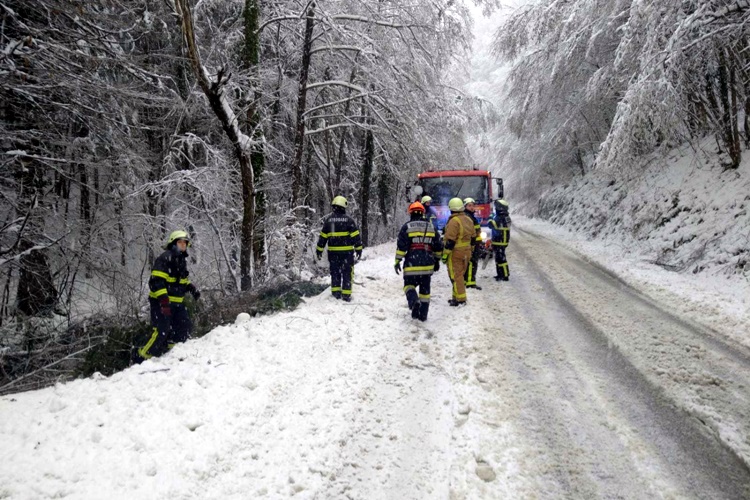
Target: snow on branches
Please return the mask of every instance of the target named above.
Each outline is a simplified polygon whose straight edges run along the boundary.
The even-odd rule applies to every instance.
[[[742,121],[750,107],[750,72],[748,25],[750,4],[747,0],[725,0],[660,2],[655,0],[618,0],[611,2],[580,0],[565,2],[544,0],[518,10],[498,28],[494,48],[498,56],[513,63],[507,95],[509,106],[507,123],[516,140],[530,148],[546,148],[546,153],[536,151],[539,163],[526,167],[538,170],[553,168],[567,177],[569,172],[584,171],[587,163],[611,172],[631,171],[640,168],[644,155],[656,150],[666,150],[680,143],[715,134],[728,166],[736,167],[740,161],[742,132],[746,141],[750,141],[750,130]],[[574,154],[561,154],[566,149]]]

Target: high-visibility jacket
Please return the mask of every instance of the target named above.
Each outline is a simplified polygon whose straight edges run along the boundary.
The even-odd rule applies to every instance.
[[[160,300],[162,296],[169,296],[169,303],[182,303],[190,282],[186,262],[187,252],[180,252],[174,244],[156,259],[152,268],[151,275],[149,281],[149,298],[153,299]]]
[[[494,217],[489,222],[489,226],[492,232],[492,247],[507,247],[510,240],[510,231],[511,221],[510,216],[506,213],[496,213]]]
[[[433,207],[429,206],[430,207],[426,207],[425,216],[424,214],[424,219],[432,223],[435,228],[437,229],[437,214]]]
[[[473,246],[476,242],[476,233],[472,219],[465,212],[458,212],[451,215],[445,227],[444,236],[444,253],[450,255],[455,248],[461,248]]]
[[[355,221],[344,212],[335,211],[324,218],[323,224],[317,244],[316,249],[321,252],[328,246],[328,252],[350,252],[361,251],[363,248],[360,232]]]
[[[481,245],[482,240],[481,237],[481,226],[479,221],[476,217],[472,211],[466,210],[465,212],[472,220],[474,225],[474,229],[476,233],[475,239],[477,245]]]
[[[431,222],[418,216],[413,216],[411,220],[403,225],[399,233],[397,241],[396,261],[404,260],[403,269],[404,276],[411,275],[431,275],[434,271],[435,262],[442,256],[442,243],[439,233]]]

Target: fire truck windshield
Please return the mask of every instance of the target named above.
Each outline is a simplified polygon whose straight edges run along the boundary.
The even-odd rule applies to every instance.
[[[490,203],[489,197],[488,180],[485,176],[447,176],[443,177],[431,177],[421,179],[421,185],[423,189],[423,193],[432,197],[435,205],[446,205],[451,198],[457,197],[463,199],[470,197],[474,199],[479,204]]]

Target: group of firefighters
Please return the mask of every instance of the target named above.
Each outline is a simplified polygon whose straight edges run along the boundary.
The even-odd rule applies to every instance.
[[[431,206],[431,197],[425,196],[408,206],[409,221],[402,226],[398,236],[394,267],[396,274],[403,273],[404,291],[413,318],[426,322],[430,301],[430,286],[432,274],[439,270],[441,262],[446,265],[452,285],[452,297],[449,301],[450,306],[466,305],[466,287],[481,289],[476,283],[477,265],[484,250],[479,221],[474,217],[475,199],[452,198],[448,204],[451,214],[445,226],[442,239],[436,225],[437,215]],[[201,294],[190,281],[186,261],[190,239],[187,231],[177,230],[169,235],[164,252],[155,260],[149,281],[149,299],[152,329],[144,345],[137,349],[136,360],[140,361],[161,355],[189,337],[192,325],[183,301],[188,292],[197,300]],[[332,201],[332,212],[325,217],[316,247],[316,258],[321,261],[323,252],[327,246],[331,280],[331,293],[336,299],[351,302],[354,263],[361,258],[363,247],[359,230],[355,221],[346,213],[347,201],[343,196],[336,196]],[[506,200],[499,199],[494,202],[495,214],[489,222],[492,248],[496,265],[496,281],[508,281],[509,273],[505,252],[509,241],[511,223]]]
[[[448,301],[450,306],[458,307],[466,304],[467,297],[466,288],[482,289],[476,284],[476,274],[479,261],[485,251],[480,224],[474,214],[475,200],[454,198],[447,204],[451,214],[445,226],[442,239],[436,225],[437,215],[431,206],[432,198],[425,196],[408,206],[409,220],[402,226],[398,235],[394,269],[397,274],[403,272],[404,292],[413,318],[426,321],[429,309],[431,277],[439,269],[441,262],[446,265],[452,285],[452,298]],[[354,256],[361,258],[362,244],[359,230],[354,220],[346,214],[347,200],[341,196],[336,196],[332,202],[332,213],[325,217],[316,248],[316,255],[319,261],[327,244],[331,278],[331,292],[335,298],[350,301],[351,297]],[[489,222],[492,248],[496,265],[496,280],[506,282],[509,278],[509,270],[505,252],[509,242],[511,222],[507,202],[501,198],[494,202],[495,214]]]

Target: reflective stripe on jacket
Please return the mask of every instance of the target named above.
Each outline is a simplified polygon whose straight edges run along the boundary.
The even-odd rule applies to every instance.
[[[497,214],[488,222],[492,232],[492,245],[495,246],[504,247],[508,246],[510,239],[510,217],[505,214]]]
[[[434,271],[435,262],[442,256],[442,242],[439,234],[431,222],[424,219],[416,217],[403,225],[399,233],[397,241],[396,261],[404,260],[403,269],[404,276],[411,275],[431,275]]]
[[[474,245],[476,241],[476,233],[474,228],[474,224],[471,218],[463,212],[459,212],[451,215],[446,225],[444,235],[445,242],[444,247],[446,253],[450,254],[454,248],[462,248]]]
[[[186,263],[187,252],[180,252],[174,245],[165,251],[155,260],[149,281],[149,297],[158,300],[165,295],[169,296],[169,301],[175,303],[182,303],[190,281],[188,278],[189,274]]]
[[[479,221],[476,217],[473,212],[466,210],[467,217],[468,216],[472,220],[474,225],[474,229],[476,233],[475,239],[478,244],[481,244],[482,241],[481,236],[481,226]]]
[[[327,244],[329,252],[352,252],[363,249],[360,232],[354,220],[344,213],[333,212],[324,218],[323,226],[320,233],[316,248],[321,253]]]

